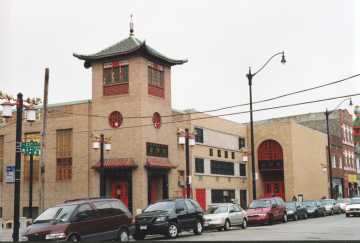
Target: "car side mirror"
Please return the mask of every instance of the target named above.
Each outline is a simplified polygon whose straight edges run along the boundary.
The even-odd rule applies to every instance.
[[[236,211],[232,209],[232,211],[231,209],[229,213],[235,213]]]

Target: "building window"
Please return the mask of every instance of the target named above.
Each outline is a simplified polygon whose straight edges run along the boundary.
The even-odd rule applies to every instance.
[[[240,163],[239,166],[240,170],[239,175],[245,177],[246,177],[246,164],[242,163]]]
[[[214,189],[212,190],[211,191],[211,202],[214,203],[229,203],[234,201],[235,197],[235,190],[222,190]]]
[[[4,181],[3,180],[3,172],[4,168],[3,170],[4,162],[4,136],[0,136],[0,182]]]
[[[198,173],[204,173],[204,159],[200,158],[195,158],[195,172]]]
[[[339,161],[339,168],[343,168],[342,165],[342,158],[340,156]]]
[[[37,207],[32,207],[32,219],[34,219],[38,217],[39,213],[39,208]],[[23,207],[23,217],[29,218],[30,213],[29,212],[29,207]]]
[[[164,89],[164,72],[162,67],[158,65],[156,66],[158,67],[148,66],[148,84],[155,87]]]
[[[231,158],[234,159],[235,159],[235,152],[231,152]]]
[[[335,168],[336,168],[336,157],[334,156],[332,156],[332,167]]]
[[[227,158],[228,158],[228,151],[224,151],[224,157]]]
[[[118,62],[115,62],[111,63],[106,63],[104,64],[103,75],[103,80],[105,85],[118,84],[123,84],[128,83],[129,78],[128,71],[128,64],[121,64]]]
[[[247,190],[240,190],[240,206],[244,209],[248,208],[247,207]]]
[[[37,181],[39,180],[40,158],[39,156],[33,156],[33,181]],[[30,156],[26,155],[24,157],[24,166],[23,164],[24,170],[24,180],[29,181],[30,179]],[[40,133],[26,133],[24,137],[25,142],[29,142],[32,140],[38,142],[40,142]]]
[[[220,157],[221,157],[221,150],[217,150],[217,156]]]
[[[227,175],[234,175],[234,163],[230,162],[226,162],[222,161],[211,160],[210,165],[211,172],[212,174]]]
[[[56,146],[56,157],[57,161],[56,174],[56,180],[61,181],[66,180],[70,180],[72,177],[72,145],[73,147],[72,140],[72,129],[64,129],[62,130],[57,130],[56,133],[57,137]]]
[[[245,147],[245,138],[241,137],[239,137],[239,149],[241,149]]]
[[[199,143],[203,143],[204,140],[203,135],[203,129],[199,128],[195,128],[195,134],[196,132],[195,137],[195,142]]]
[[[213,149],[211,147],[209,150],[209,155],[212,156],[213,156]]]

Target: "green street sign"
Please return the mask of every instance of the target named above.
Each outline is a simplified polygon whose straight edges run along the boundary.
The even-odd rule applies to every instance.
[[[21,143],[21,152],[25,154],[25,155],[29,155],[38,156],[40,155],[40,143],[36,141],[30,140],[32,141],[26,142]]]

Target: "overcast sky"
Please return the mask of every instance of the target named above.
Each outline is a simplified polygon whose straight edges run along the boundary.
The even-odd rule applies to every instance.
[[[360,1],[342,0],[291,0],[191,1],[154,1],[34,1],[0,0],[0,90],[16,95],[20,90],[26,96],[42,97],[44,67],[50,67],[50,79],[49,102],[53,103],[78,100],[91,98],[91,69],[84,69],[83,62],[71,56],[73,52],[84,54],[95,53],[129,36],[129,15],[134,14],[135,36],[171,58],[189,58],[189,63],[172,68],[172,104],[175,109],[195,108],[200,111],[220,107],[248,102],[248,87],[245,75],[250,65],[255,72],[272,54],[282,50],[286,52],[287,64],[281,65],[279,57],[275,59],[254,79],[253,94],[254,100],[262,99],[340,79],[360,72]],[[265,107],[356,93],[360,91],[360,77],[335,86],[255,106],[255,109]],[[327,106],[331,110],[341,101],[337,100],[328,102],[253,114],[256,120],[308,112],[324,111]],[[248,115],[238,115],[228,118],[243,122],[249,121]],[[219,112],[223,113],[246,110],[246,107]],[[353,99],[355,104],[360,104],[360,96]]]

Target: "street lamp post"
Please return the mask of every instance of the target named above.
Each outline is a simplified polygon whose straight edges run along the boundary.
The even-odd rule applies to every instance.
[[[251,150],[252,170],[252,180],[253,200],[257,199],[256,198],[256,182],[255,161],[254,140],[253,114],[253,110],[252,91],[252,80],[255,75],[256,75],[265,68],[270,61],[275,57],[279,55],[282,55],[281,63],[285,64],[286,62],[285,58],[284,51],[276,53],[272,56],[254,73],[251,72],[251,68],[249,66],[249,70],[246,76],[248,79],[249,90],[250,108],[250,130],[251,146]]]
[[[93,149],[100,149],[100,180],[99,185],[100,197],[105,197],[106,195],[106,187],[104,165],[105,161],[104,154],[104,150],[109,151],[111,150],[111,144],[105,139],[104,134],[100,134],[100,138],[96,138],[96,139],[93,143]]]
[[[328,146],[327,147],[328,160],[329,174],[329,179],[330,189],[329,194],[331,199],[333,199],[334,195],[333,190],[332,173],[331,154],[331,145],[330,136],[329,121],[329,117],[333,112],[337,110],[339,106],[343,104],[345,101],[350,100],[349,105],[352,106],[352,102],[351,97],[349,98],[347,98],[340,102],[334,110],[330,111],[329,112],[327,108],[325,112],[326,121],[327,139]]]

